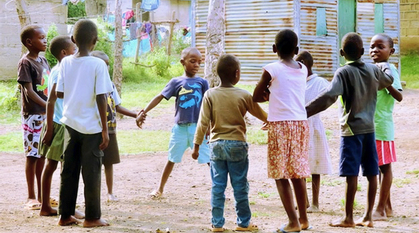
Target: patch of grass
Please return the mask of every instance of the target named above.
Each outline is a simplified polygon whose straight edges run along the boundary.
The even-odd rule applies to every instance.
[[[132,82],[124,83],[122,87],[122,96],[121,94],[122,106],[123,106],[129,109],[135,109],[139,110],[145,108],[148,103],[157,95],[162,91],[165,86],[167,82],[159,80],[161,81],[149,83],[134,83]],[[174,102],[175,98],[172,98],[168,101],[162,100],[158,106],[159,107],[170,106],[170,105],[174,106]]]
[[[353,208],[356,209],[360,208],[358,201],[355,199],[354,198]],[[346,201],[345,199],[341,199],[341,205],[344,209]]]
[[[247,142],[250,144],[262,145],[266,145],[267,143],[267,131],[264,131],[259,128],[251,127],[250,126],[247,130]]]
[[[419,174],[419,170],[414,170],[412,171],[406,171],[406,174]]]
[[[11,80],[7,81],[0,81],[0,109],[2,110],[0,114],[0,124],[20,124],[20,109],[21,107],[19,99],[20,97],[20,93],[17,88],[18,86],[16,80]]]
[[[328,129],[325,130],[326,136],[326,137],[329,141],[333,136],[333,131]]]
[[[409,53],[411,54],[403,55],[401,58],[401,73],[400,77],[402,81],[406,81],[406,86],[409,88],[415,89],[419,88],[419,65],[418,67],[417,62],[419,59],[419,54],[415,53]]]
[[[398,178],[394,178],[393,181],[393,185],[397,187],[398,188],[402,188],[404,185],[412,183],[411,182],[411,180],[407,178],[403,179]]]
[[[357,186],[357,191],[361,191],[362,189],[362,185],[358,183]]]
[[[330,186],[331,186],[331,187],[340,185],[344,182],[343,181],[337,180],[322,180],[321,183],[321,185]]]
[[[312,182],[312,177],[308,177],[307,179],[306,177],[306,182],[308,183]]]
[[[23,152],[23,145],[22,132],[11,132],[6,134],[0,135],[0,151],[5,152],[15,152],[13,153],[19,152]]]
[[[152,152],[167,151],[168,149],[168,144],[170,136],[170,131],[161,131],[139,130],[119,130],[117,133],[119,149],[121,154],[132,154],[148,152]]]
[[[254,201],[249,201],[249,205],[255,205],[257,203]]]
[[[273,194],[262,192],[258,192],[258,196],[262,198],[268,198]]]
[[[272,217],[273,215],[269,213],[260,212],[256,211],[252,211],[252,217]]]

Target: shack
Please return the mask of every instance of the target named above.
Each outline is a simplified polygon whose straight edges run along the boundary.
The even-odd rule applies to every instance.
[[[236,55],[241,61],[242,80],[252,81],[259,80],[262,66],[278,59],[275,53],[271,53],[275,35],[280,29],[291,29],[296,32],[299,38],[300,49],[307,50],[314,56],[314,71],[324,77],[332,77],[335,70],[343,63],[343,59],[339,56],[340,41],[347,32],[357,32],[363,37],[365,52],[363,57],[367,62],[371,61],[368,54],[370,40],[375,33],[386,33],[394,39],[395,52],[390,61],[398,67],[400,62],[399,25],[399,0],[225,0],[225,22],[226,26],[224,52]],[[192,7],[196,10],[194,18],[195,33],[194,44],[205,55],[206,20],[207,22],[209,0],[192,0]]]

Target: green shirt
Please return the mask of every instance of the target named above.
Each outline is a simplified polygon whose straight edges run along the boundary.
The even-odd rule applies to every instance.
[[[386,88],[382,90],[378,91],[377,96],[377,102],[374,121],[375,125],[375,134],[376,140],[387,141],[394,141],[394,130],[393,115],[393,111],[395,100]],[[402,87],[397,69],[393,64],[390,64],[392,75],[394,79],[392,86],[397,90],[402,91]]]

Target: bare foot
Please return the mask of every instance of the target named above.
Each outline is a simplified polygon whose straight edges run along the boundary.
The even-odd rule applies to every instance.
[[[316,206],[311,206],[307,208],[307,213],[316,213],[320,212],[319,208]]]
[[[53,208],[49,207],[51,206],[46,207],[42,205],[40,212],[40,216],[56,216],[57,214],[57,210]]]
[[[78,219],[84,219],[85,217],[85,215],[81,212],[77,210],[75,210],[75,214],[73,216]]]
[[[85,219],[83,223],[83,227],[88,228],[96,227],[109,226],[109,225],[106,221],[102,219],[98,219],[88,220]]]
[[[375,211],[372,215],[373,220],[376,221],[383,221],[387,220],[387,217],[385,213],[382,213]]]
[[[385,212],[386,210],[386,216],[387,218],[392,217],[393,217],[393,213],[392,209],[386,208]]]
[[[362,218],[356,221],[356,226],[372,227],[373,227],[373,221],[365,218],[365,217]]]
[[[58,225],[63,226],[67,226],[81,223],[80,221],[75,218],[76,217],[71,216],[67,218],[63,219],[61,215],[58,223]]]
[[[302,230],[297,226],[298,227],[292,226],[291,226],[288,224],[283,224],[279,230],[279,231],[276,232],[299,232]]]
[[[337,219],[339,220],[335,220],[330,223],[329,226],[336,227],[355,227],[355,223],[353,221],[349,221],[345,219]]]

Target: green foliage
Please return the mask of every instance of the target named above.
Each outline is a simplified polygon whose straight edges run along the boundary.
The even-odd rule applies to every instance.
[[[58,62],[56,58],[54,56],[50,51],[50,45],[53,38],[59,35],[56,25],[53,23],[49,26],[47,34],[47,49],[45,52],[45,57],[47,60],[50,66],[50,67],[54,67]]]
[[[68,4],[68,23],[70,23],[71,24],[76,22],[79,18],[83,18],[87,16],[85,8],[85,2],[80,2],[80,1],[76,4],[71,3],[71,1],[69,1]]]
[[[267,131],[264,131],[259,128],[262,126],[262,121],[259,126],[253,127],[248,127],[247,132],[247,142],[251,144],[262,145],[266,145],[267,143]]]
[[[138,130],[125,130],[123,131],[118,131],[118,142],[120,150],[120,153],[125,154],[135,154],[145,152],[150,152],[167,151],[168,146],[168,142],[170,138],[170,131],[160,131]]]
[[[175,54],[179,54],[183,51],[182,50],[191,46],[191,38],[189,33],[188,36],[184,36],[183,34],[184,30],[183,28],[180,28],[173,33],[172,42],[172,52]]]
[[[418,67],[417,62],[419,59],[419,54],[417,53],[409,53],[411,54],[403,55],[401,58],[401,73],[400,77],[402,81],[406,81],[407,88],[411,88],[415,89],[419,88],[419,65]]]
[[[12,112],[14,113],[19,111],[20,109],[20,102],[19,104],[20,92],[17,83],[14,81],[3,81],[1,82],[0,83],[0,109],[1,107],[3,113],[7,111]]]
[[[105,22],[100,18],[98,18],[96,23],[98,28],[98,35],[99,39],[96,44],[94,50],[98,50],[103,52],[107,54],[109,58],[109,66],[110,70],[109,71],[112,76],[113,71],[114,59],[114,46],[113,42],[108,39],[108,34],[112,31],[108,31],[113,27],[108,26],[111,24]]]
[[[22,152],[23,149],[22,144],[22,133],[19,131],[16,131],[12,132],[0,135],[0,151],[5,152]]]

